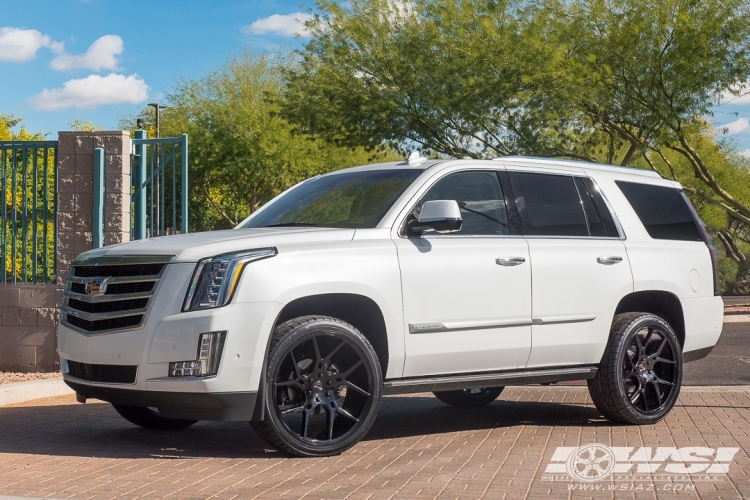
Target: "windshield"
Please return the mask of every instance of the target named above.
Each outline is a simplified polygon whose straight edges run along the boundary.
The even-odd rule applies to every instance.
[[[330,175],[311,179],[288,192],[246,223],[243,227],[248,228],[294,226],[311,226],[343,228],[375,228],[392,205],[404,191],[423,171],[422,169],[390,169],[386,170],[371,170]]]

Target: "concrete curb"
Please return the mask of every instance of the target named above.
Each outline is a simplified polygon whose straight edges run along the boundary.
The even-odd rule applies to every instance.
[[[49,379],[9,384],[0,384],[0,407],[15,404],[22,403],[37,399],[74,394],[74,391],[67,386],[62,379]]]
[[[739,323],[750,322],[750,315],[742,314],[731,315],[724,315],[724,323]]]
[[[728,393],[745,392],[750,393],[750,385],[722,386],[699,386],[695,385],[687,386],[683,385],[680,389],[680,392],[691,393],[708,392],[713,393]],[[561,390],[568,391],[575,390],[588,391],[587,385],[558,385],[556,384],[547,386],[535,385],[506,386],[510,389],[545,390]]]

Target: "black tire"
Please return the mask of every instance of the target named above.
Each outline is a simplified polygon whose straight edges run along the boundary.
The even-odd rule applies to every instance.
[[[463,407],[481,407],[486,406],[495,401],[502,392],[505,387],[494,387],[490,388],[475,388],[463,390],[445,391],[434,392],[433,394],[442,402],[452,406]]]
[[[113,404],[114,409],[125,419],[134,424],[147,429],[160,430],[177,430],[186,428],[196,423],[198,420],[179,419],[163,417],[160,413],[149,408],[134,406]]]
[[[665,417],[675,404],[681,387],[682,377],[682,351],[676,335],[669,323],[655,314],[634,312],[617,315],[613,321],[610,340],[595,378],[588,381],[589,392],[596,407],[607,419],[617,423],[642,425],[656,423]]]
[[[261,422],[253,422],[252,426],[264,439],[279,449],[296,456],[328,456],[341,453],[361,440],[374,423],[380,404],[383,383],[381,367],[376,354],[369,341],[353,326],[336,318],[320,316],[305,316],[288,321],[277,327],[271,340],[266,381],[265,419]]]

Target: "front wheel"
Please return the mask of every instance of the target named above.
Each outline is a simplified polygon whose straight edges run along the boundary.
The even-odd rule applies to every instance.
[[[124,418],[130,422],[143,428],[155,430],[179,430],[190,426],[196,423],[196,420],[168,418],[164,417],[157,411],[149,408],[125,405],[121,405],[113,404],[114,409]]]
[[[357,443],[368,431],[375,420],[380,403],[382,380],[381,368],[376,354],[370,343],[356,328],[336,318],[317,316],[307,316],[288,321],[277,328],[272,339],[267,370],[265,420],[253,424],[253,428],[272,444],[290,454],[301,456],[328,456],[340,453]]]
[[[433,392],[433,394],[442,402],[452,406],[463,407],[481,407],[486,406],[496,400],[505,387],[494,387],[492,388],[476,388],[461,390]]]
[[[682,352],[674,330],[663,318],[649,313],[624,313],[616,316],[613,323],[610,341],[595,378],[588,381],[590,395],[596,407],[605,417],[614,422],[629,424],[653,424],[664,418],[674,406],[680,390],[682,378]]]

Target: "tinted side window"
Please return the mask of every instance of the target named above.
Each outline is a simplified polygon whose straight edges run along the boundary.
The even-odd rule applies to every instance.
[[[509,235],[507,215],[503,193],[496,173],[487,171],[475,171],[451,174],[437,182],[426,194],[420,204],[426,201],[441,200],[455,200],[459,205],[463,221],[462,228],[459,232],[450,234],[475,235]]]
[[[590,178],[583,178],[581,179],[593,201],[598,213],[601,218],[607,236],[612,237],[619,237],[620,235],[613,217],[598,188]]]
[[[508,172],[523,227],[524,235],[557,236],[588,236],[589,234],[580,199],[572,177],[557,175],[514,172]]]
[[[686,200],[680,191],[674,188],[619,181],[615,182],[628,200],[651,237],[657,239],[692,241],[702,241],[701,234]]]
[[[577,178],[575,180],[582,202],[587,219],[590,235],[597,237],[620,237],[616,227],[612,216],[597,187],[590,178]]]

